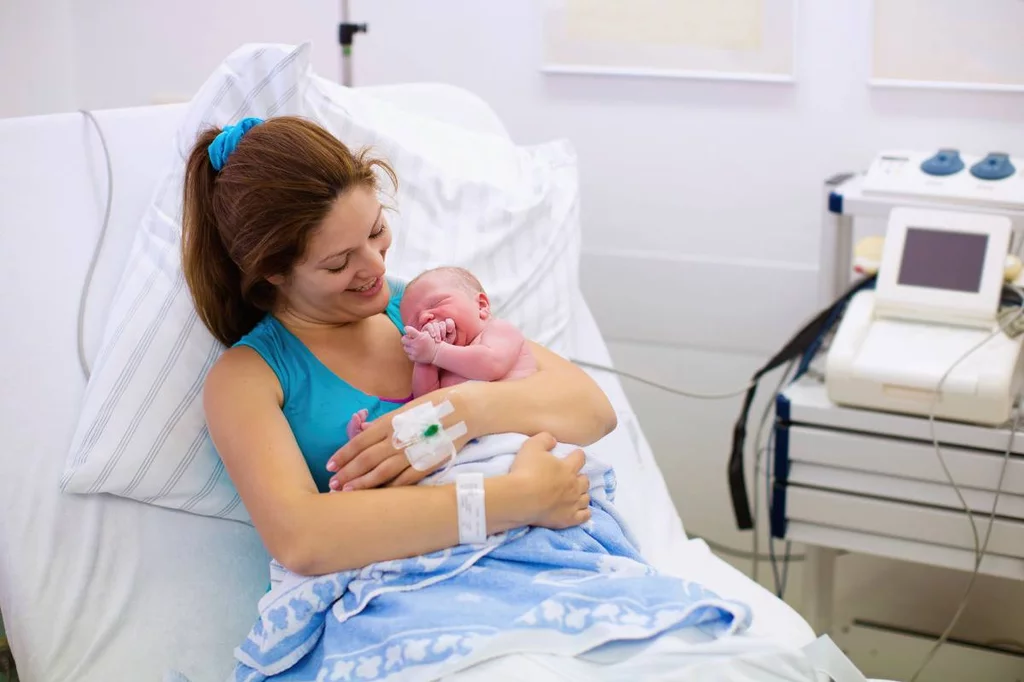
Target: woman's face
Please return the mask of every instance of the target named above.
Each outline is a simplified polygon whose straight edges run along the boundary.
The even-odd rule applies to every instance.
[[[382,312],[386,307],[390,293],[384,278],[386,253],[391,243],[391,235],[375,192],[371,187],[353,187],[340,195],[320,226],[311,235],[303,258],[293,268],[289,275],[271,278],[270,282],[278,288],[279,307],[289,314],[310,322],[337,324],[358,321]]]

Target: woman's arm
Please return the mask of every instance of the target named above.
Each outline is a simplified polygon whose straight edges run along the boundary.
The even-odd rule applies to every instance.
[[[269,553],[288,569],[299,574],[319,574],[361,567],[374,562],[413,556],[458,545],[456,495],[452,485],[412,487],[330,494],[319,493],[281,410],[281,387],[274,373],[253,350],[243,347],[227,350],[207,375],[204,391],[204,405],[211,438]],[[578,469],[583,463],[582,455],[566,468],[552,470],[549,466],[563,463],[549,454],[532,452],[519,473],[487,479],[484,490],[489,534],[524,525],[559,524],[572,516],[572,524],[585,521],[585,505],[579,507]],[[538,487],[546,477],[560,480],[563,488],[546,490]],[[547,495],[547,502],[531,498]]]
[[[445,427],[461,421],[466,423],[468,434],[455,442],[458,447],[470,439],[496,433],[551,434],[560,442],[586,446],[611,432],[617,426],[617,416],[607,397],[593,379],[578,367],[544,347],[528,342],[537,363],[537,372],[521,379],[493,382],[471,382],[437,390],[371,423],[365,431],[340,449],[330,460],[328,469],[336,472],[331,485],[354,489],[371,488],[387,484],[408,485],[420,480],[427,474],[411,468],[404,454],[392,447],[390,421],[393,416],[425,401],[437,404],[449,400],[455,412],[444,420]]]
[[[592,378],[581,369],[562,357],[535,343],[529,342],[529,348],[537,363],[538,371],[526,378],[480,385],[477,395],[478,409],[474,410],[474,417],[476,436],[509,432],[531,435],[543,432],[551,433],[558,441],[583,446],[590,445],[614,430],[617,424],[617,416],[608,398]]]

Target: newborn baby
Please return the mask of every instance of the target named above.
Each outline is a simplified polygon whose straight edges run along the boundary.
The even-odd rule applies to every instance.
[[[463,268],[441,267],[423,272],[407,285],[399,311],[406,330],[401,343],[414,364],[412,387],[413,397],[418,397],[441,387],[448,387],[468,380],[493,381],[522,378],[536,372],[536,363],[521,332],[513,324],[492,316],[488,297],[476,277]],[[368,413],[363,410],[354,414],[348,425],[349,439],[360,433]]]

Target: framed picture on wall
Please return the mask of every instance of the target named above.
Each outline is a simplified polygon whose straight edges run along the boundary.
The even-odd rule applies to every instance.
[[[797,0],[544,0],[544,72],[554,74],[586,74],[790,82],[795,80],[795,44]]]
[[[1024,91],[1024,0],[873,0],[872,17],[872,67],[870,84],[877,87],[890,87],[1006,91]]]

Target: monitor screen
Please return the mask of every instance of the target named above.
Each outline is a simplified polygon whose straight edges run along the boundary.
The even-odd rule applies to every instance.
[[[988,241],[988,234],[937,230],[925,228],[908,227],[906,235],[897,283],[903,285],[976,293],[980,291]]]

